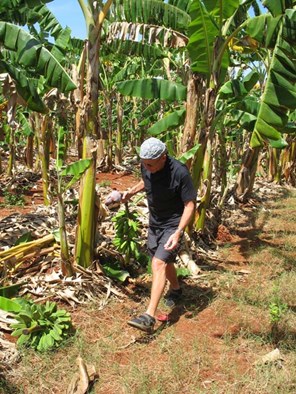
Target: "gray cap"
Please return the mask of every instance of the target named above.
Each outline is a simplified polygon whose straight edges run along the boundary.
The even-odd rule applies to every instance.
[[[143,142],[140,148],[140,158],[142,159],[151,160],[159,158],[166,150],[166,146],[163,142],[156,138],[152,137]]]

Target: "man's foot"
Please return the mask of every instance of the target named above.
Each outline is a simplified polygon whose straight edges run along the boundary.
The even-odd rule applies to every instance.
[[[141,315],[128,321],[127,323],[131,326],[139,329],[148,333],[152,331],[156,321],[155,322],[155,318],[146,313],[145,313]]]
[[[182,296],[182,290],[181,288],[176,290],[172,289],[170,290],[164,298],[164,302],[165,306],[172,308],[173,307],[181,300]]]

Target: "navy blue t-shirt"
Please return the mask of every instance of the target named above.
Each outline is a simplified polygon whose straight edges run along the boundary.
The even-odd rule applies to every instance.
[[[196,201],[196,191],[193,185],[192,179],[187,167],[175,159],[167,155],[167,159],[163,169],[153,174],[142,165],[141,170],[147,196],[150,215],[149,218],[149,226],[165,228],[171,226],[178,226],[181,217],[184,209],[184,203],[191,200]]]

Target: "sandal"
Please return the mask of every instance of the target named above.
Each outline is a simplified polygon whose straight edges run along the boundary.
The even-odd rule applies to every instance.
[[[141,315],[128,321],[127,323],[131,326],[139,329],[146,332],[150,332],[152,331],[156,321],[155,322],[155,318],[146,313],[145,313]]]
[[[181,288],[177,290],[171,289],[168,294],[164,297],[164,302],[165,306],[172,308],[173,307],[182,299],[182,290]]]

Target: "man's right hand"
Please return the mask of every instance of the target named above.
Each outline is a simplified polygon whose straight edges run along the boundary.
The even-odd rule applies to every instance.
[[[121,202],[125,203],[129,201],[133,195],[133,193],[132,193],[128,190],[123,192],[122,191],[122,195]]]

